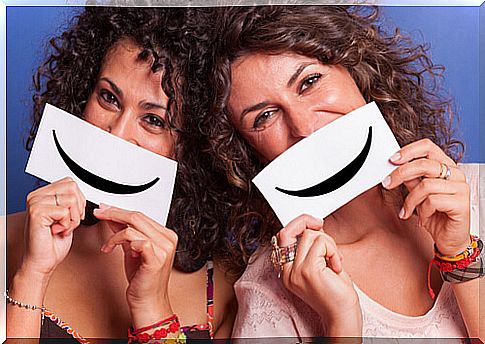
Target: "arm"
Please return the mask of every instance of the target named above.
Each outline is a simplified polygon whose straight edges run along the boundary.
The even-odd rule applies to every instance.
[[[41,305],[43,301],[43,296],[45,292],[45,284],[42,280],[30,282],[25,283],[24,281],[27,276],[21,273],[18,273],[22,258],[24,225],[26,215],[24,211],[23,213],[13,214],[7,216],[6,221],[7,225],[6,229],[7,241],[7,284],[10,296],[14,298],[22,299],[27,303],[34,305]],[[7,308],[7,322],[9,323],[7,337],[20,337],[20,334],[30,337],[39,337],[41,316],[40,311],[32,311],[9,305]]]
[[[470,281],[462,283],[453,283],[452,286],[456,298],[464,321],[466,326],[469,337],[474,338],[479,337],[480,309],[479,284],[481,279],[475,279]],[[485,326],[485,323],[482,323],[482,327]]]
[[[463,252],[470,243],[470,214],[471,210],[470,197],[471,190],[464,172],[437,146],[429,140],[425,139],[410,144],[404,147],[390,159],[392,163],[399,166],[382,182],[385,188],[392,189],[402,184],[406,186],[409,191],[399,215],[402,220],[407,220],[416,212],[418,216],[420,227],[429,232],[434,240],[436,249],[444,256],[454,256]],[[473,280],[468,282],[453,283],[453,288],[469,337],[477,337],[479,330],[479,280]]]
[[[10,286],[9,296],[16,301],[35,306],[42,307],[50,278],[60,262],[64,260],[71,248],[73,232],[80,224],[80,220],[84,217],[85,199],[74,181],[68,177],[61,180],[31,192],[27,198],[27,210],[23,221],[16,221],[13,217],[11,224],[17,224],[8,229],[9,240],[13,239],[9,246],[9,258],[13,257],[12,262],[9,261],[9,276],[13,275]],[[7,307],[7,337],[21,338],[25,337],[38,338],[40,334],[41,310],[37,309],[28,309],[9,303]],[[16,252],[22,252],[22,256],[19,260]],[[15,247],[15,253],[11,250]]]

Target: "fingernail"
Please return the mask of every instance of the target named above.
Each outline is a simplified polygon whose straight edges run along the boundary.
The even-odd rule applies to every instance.
[[[100,250],[103,252],[107,251],[106,250],[106,247],[104,243],[103,245],[102,245]]]
[[[391,183],[391,178],[389,174],[382,182],[383,187],[387,188]]]
[[[399,213],[399,218],[404,219],[405,215],[405,211],[404,207],[402,208],[401,209]]]
[[[100,203],[99,205],[99,209],[105,209],[109,208],[109,206],[103,203]]]
[[[400,152],[397,152],[390,157],[390,161],[395,162],[401,159],[401,155]]]

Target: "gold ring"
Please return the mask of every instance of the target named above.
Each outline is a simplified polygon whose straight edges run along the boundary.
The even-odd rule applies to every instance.
[[[272,248],[271,257],[271,261],[274,267],[278,272],[278,278],[280,278],[281,272],[283,269],[283,265],[290,262],[294,261],[296,254],[296,250],[298,242],[297,241],[289,246],[283,247],[279,247],[277,236],[273,236],[271,240]]]

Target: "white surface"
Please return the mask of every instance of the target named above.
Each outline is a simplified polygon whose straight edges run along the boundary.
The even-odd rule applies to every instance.
[[[130,210],[140,211],[165,226],[170,206],[175,178],[177,165],[175,161],[156,154],[123,140],[100,129],[74,116],[47,103],[26,169],[27,172],[44,180],[51,182],[70,176],[77,182],[79,187],[87,199],[97,204],[102,203]],[[161,178],[158,182],[147,190],[134,194],[122,195],[105,192],[97,189],[82,181],[69,169],[60,156],[56,147],[52,132],[54,128],[60,145],[70,158],[86,170],[102,178],[118,183],[128,185],[140,185],[148,183],[157,177]]]
[[[395,138],[375,103],[370,103],[346,115],[322,128],[290,148],[274,160],[253,179],[254,184],[259,188],[284,226],[301,214],[309,214],[322,219],[355,197],[379,183],[397,167],[389,163],[389,158],[400,148]],[[275,186],[288,190],[297,190],[307,188],[331,177],[352,161],[362,150],[366,141],[369,126],[372,126],[372,140],[369,153],[362,167],[350,181],[334,191],[324,195],[304,198],[288,195],[276,190]]]

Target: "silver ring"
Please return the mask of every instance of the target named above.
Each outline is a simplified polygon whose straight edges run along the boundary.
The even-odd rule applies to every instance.
[[[440,163],[440,173],[438,178],[444,179],[445,180],[449,180],[451,176],[451,171],[450,167],[446,164],[444,163]]]
[[[451,176],[451,168],[447,165],[445,163],[446,169],[446,173],[444,178],[445,180],[449,180]]]
[[[58,206],[59,206],[58,196],[56,192],[54,196],[55,198],[55,205]]]

